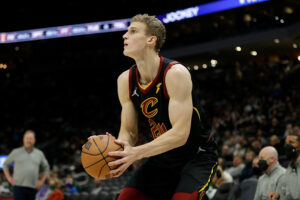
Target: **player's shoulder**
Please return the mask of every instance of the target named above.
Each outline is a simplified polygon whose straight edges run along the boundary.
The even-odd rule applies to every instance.
[[[122,90],[127,91],[129,90],[129,72],[130,70],[129,69],[125,71],[120,74],[117,80],[117,85],[119,90],[124,91]]]
[[[190,79],[191,76],[189,70],[183,65],[179,63],[178,64],[174,64],[167,72],[166,76],[166,80],[171,79],[177,80],[184,79]]]
[[[121,83],[125,81],[128,81],[129,79],[129,73],[130,69],[129,69],[125,71],[120,74],[118,78],[118,83],[120,83],[121,81]]]

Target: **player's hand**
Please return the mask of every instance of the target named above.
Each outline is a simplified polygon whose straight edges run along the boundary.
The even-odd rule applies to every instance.
[[[8,179],[8,181],[12,186],[16,185],[16,180],[11,177],[11,178]]]
[[[268,200],[279,200],[280,195],[279,194],[274,192],[270,192],[268,195]]]
[[[130,145],[127,141],[115,140],[116,143],[123,146],[125,150],[121,151],[113,151],[108,153],[109,156],[117,157],[121,157],[120,158],[114,161],[109,162],[108,165],[111,166],[116,166],[120,165],[119,167],[110,171],[110,172],[112,175],[112,177],[118,177],[123,174],[126,169],[134,162],[137,160],[137,153],[134,147],[130,146]]]
[[[35,188],[39,190],[42,186],[44,183],[44,181],[40,180],[38,180],[35,184]]]

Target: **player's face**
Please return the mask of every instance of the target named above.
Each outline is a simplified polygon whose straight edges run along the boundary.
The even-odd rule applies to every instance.
[[[23,139],[23,143],[25,148],[32,148],[34,146],[35,142],[35,137],[33,133],[28,132],[28,133],[25,134]]]
[[[149,36],[146,36],[145,29],[146,31],[146,26],[144,23],[140,22],[132,22],[128,29],[128,31],[123,35],[124,43],[124,50],[123,52],[125,56],[134,57],[143,52],[144,48],[145,50],[147,46],[147,41],[149,38]]]

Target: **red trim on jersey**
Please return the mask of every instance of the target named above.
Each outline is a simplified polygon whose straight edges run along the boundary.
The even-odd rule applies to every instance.
[[[118,200],[150,200],[152,199],[146,196],[140,191],[135,188],[127,187],[125,187],[120,194],[117,199]]]
[[[140,87],[139,80],[138,66],[136,69],[136,77],[139,89],[143,94],[147,94],[153,87],[157,81],[157,80],[159,77],[161,71],[164,58],[161,55],[160,60],[160,64],[158,72],[155,78],[151,83],[146,89],[142,89],[144,88]]]
[[[132,68],[133,68],[132,66],[129,70],[129,98],[131,99],[132,85],[133,84],[132,81]]]
[[[169,97],[166,86],[165,81],[165,77],[167,72],[173,65],[178,64],[180,63],[176,61],[173,62],[171,62],[166,68],[164,72],[163,79],[163,85],[164,95],[166,99],[169,99]]]
[[[211,133],[209,137],[206,142],[207,143],[208,143],[212,137],[212,135]]]

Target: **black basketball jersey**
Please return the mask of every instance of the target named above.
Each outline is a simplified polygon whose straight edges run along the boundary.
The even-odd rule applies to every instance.
[[[150,84],[145,87],[142,87],[139,82],[139,73],[136,65],[132,66],[129,71],[129,95],[138,113],[138,129],[139,139],[143,139],[143,142],[148,142],[155,139],[164,133],[172,127],[169,118],[169,98],[165,82],[166,72],[174,65],[179,63],[164,57],[160,57],[160,64],[158,72],[154,80]],[[207,120],[204,111],[200,105],[192,90],[193,106],[193,111],[190,134],[188,139],[185,145],[159,155],[149,158],[161,166],[171,167],[175,165],[179,165],[184,163],[188,160],[200,150],[208,151],[209,150],[215,150],[216,146],[210,134],[210,125]]]

